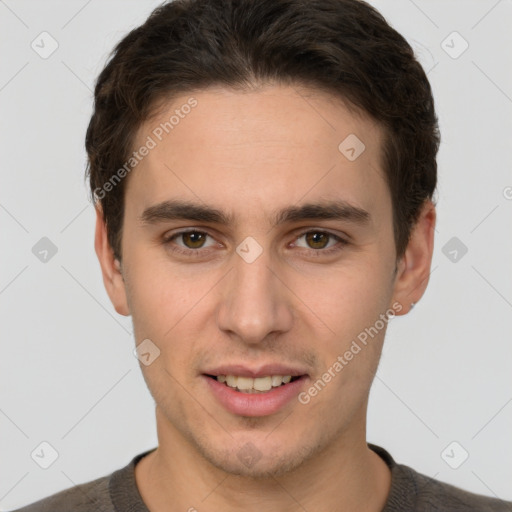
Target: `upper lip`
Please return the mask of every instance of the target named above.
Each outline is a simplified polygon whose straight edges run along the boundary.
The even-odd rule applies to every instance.
[[[305,375],[308,373],[301,368],[280,364],[267,364],[255,368],[251,368],[247,366],[238,364],[233,364],[231,365],[222,365],[210,370],[205,371],[204,374],[213,376],[226,375],[238,376],[254,378],[277,375],[284,376],[300,376]]]

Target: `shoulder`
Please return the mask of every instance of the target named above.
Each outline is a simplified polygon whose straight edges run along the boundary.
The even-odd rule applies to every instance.
[[[411,500],[411,509],[420,512],[440,511],[461,512],[512,512],[512,503],[498,499],[473,493],[443,482],[439,481],[417,472],[411,468],[403,465],[396,465],[393,469],[393,479],[396,475],[399,491],[407,492]]]
[[[137,455],[125,466],[107,475],[88,482],[71,487],[12,512],[112,512],[128,510],[135,512],[149,512],[146,507],[138,491],[135,478],[135,465],[145,456],[155,450],[154,448]]]
[[[386,450],[373,444],[369,444],[370,448],[382,458],[391,471],[391,486],[385,507],[382,512],[512,512],[512,502],[505,501],[469,492],[457,487],[437,480],[417,472],[408,466],[397,463]]]
[[[109,492],[109,482],[110,476],[105,476],[92,481],[69,488],[64,490],[17,510],[11,512],[71,512],[96,512],[100,510],[103,512],[114,512]]]

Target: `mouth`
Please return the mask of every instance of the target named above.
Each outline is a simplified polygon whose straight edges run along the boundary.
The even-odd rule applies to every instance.
[[[205,374],[208,378],[213,379],[229,388],[241,393],[250,394],[256,394],[267,393],[271,390],[285,386],[300,379],[307,376],[306,375],[294,376],[289,375],[285,376],[277,375],[271,375],[254,378],[242,376],[228,375],[211,375]]]
[[[297,397],[307,384],[309,378],[307,374],[297,375],[267,375],[263,374],[257,377],[223,374],[215,375],[208,373],[202,375],[208,391],[219,405],[234,416],[257,417],[271,416],[294,403],[298,404]]]

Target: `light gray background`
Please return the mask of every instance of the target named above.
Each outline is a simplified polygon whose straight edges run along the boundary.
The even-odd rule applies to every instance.
[[[84,135],[91,112],[91,90],[111,48],[126,32],[141,23],[158,2],[117,0],[28,1],[0,0],[0,151],[2,179],[0,193],[1,256],[0,277],[1,344],[0,373],[0,510],[12,509],[73,485],[97,478],[127,464],[134,455],[157,445],[153,403],[132,352],[131,319],[117,316],[104,290],[93,246],[94,215],[83,180],[85,164]],[[431,281],[425,296],[410,315],[391,321],[382,361],[371,395],[368,440],[386,447],[397,460],[431,476],[482,494],[512,499],[512,385],[511,380],[512,282],[511,278],[512,232],[511,116],[512,108],[511,46],[512,4],[510,0],[397,0],[372,2],[413,45],[433,84],[443,141],[439,157],[438,221]],[[40,468],[30,456],[43,440],[53,445],[60,457],[47,469]],[[30,45],[45,30],[58,42],[58,48],[47,60],[40,57]],[[468,50],[454,60],[440,45],[455,30],[470,44]],[[59,248],[57,254],[43,264],[32,252],[33,245],[46,236]],[[441,250],[455,236],[469,249],[454,263]],[[440,454],[453,440],[460,444],[447,452],[452,464],[461,458],[461,446],[470,456],[458,469],[451,469]],[[451,37],[445,42],[456,54],[464,41]]]

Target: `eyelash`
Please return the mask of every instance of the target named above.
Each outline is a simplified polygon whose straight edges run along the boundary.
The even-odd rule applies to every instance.
[[[295,237],[294,241],[296,241],[305,235],[312,233],[327,235],[330,239],[334,239],[339,243],[327,249],[302,249],[317,256],[321,254],[324,255],[330,255],[340,251],[350,243],[341,237],[330,232],[316,229],[309,229],[302,232]],[[164,238],[163,243],[168,246],[174,252],[188,257],[201,256],[206,250],[201,248],[195,249],[184,249],[177,246],[172,246],[172,241],[182,235],[189,233],[195,233],[204,234],[212,238],[213,238],[209,233],[195,229],[191,229],[187,230],[182,230]]]

